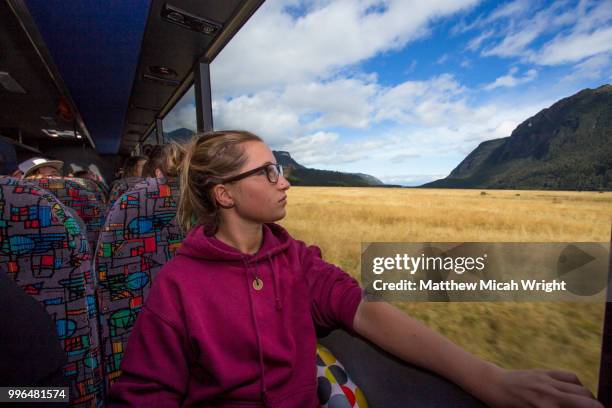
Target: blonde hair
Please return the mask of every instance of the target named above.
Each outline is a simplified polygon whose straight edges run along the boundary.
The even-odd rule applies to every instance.
[[[203,224],[215,231],[219,225],[219,207],[212,193],[212,188],[217,184],[240,169],[248,159],[241,145],[246,142],[253,141],[263,142],[260,137],[247,131],[227,130],[195,135],[184,147],[184,155],[180,173],[180,198],[177,213],[177,220],[183,231],[187,232],[197,225]]]
[[[177,177],[182,163],[183,153],[183,148],[176,142],[172,141],[171,143],[163,145],[154,146],[148,155],[148,160],[144,165],[142,173],[143,177],[156,177],[155,170],[159,169],[166,178],[171,177]]]

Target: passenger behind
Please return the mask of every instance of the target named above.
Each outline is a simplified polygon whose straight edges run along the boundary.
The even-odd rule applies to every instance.
[[[64,163],[58,160],[51,160],[39,157],[34,157],[19,164],[18,168],[23,174],[22,178],[33,178],[48,177],[52,176],[61,177]]]
[[[172,179],[178,177],[180,163],[183,156],[183,151],[181,146],[176,143],[155,146],[150,152],[148,160],[144,166],[142,173],[143,177],[153,177],[161,179]]]
[[[146,156],[132,156],[127,158],[125,162],[123,167],[122,178],[135,177],[142,177],[143,168],[148,159]]]
[[[142,181],[142,173],[143,167],[148,160],[148,158],[144,156],[131,156],[124,161],[124,166],[118,172],[122,177],[113,182],[109,196],[109,209],[111,208],[113,203],[124,193],[133,187],[141,181]]]
[[[99,177],[92,172],[88,170],[80,170],[76,171],[69,176],[77,178],[88,179],[94,181],[99,181]]]

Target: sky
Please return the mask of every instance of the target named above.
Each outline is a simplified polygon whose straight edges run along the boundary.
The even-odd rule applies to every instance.
[[[473,150],[483,141],[509,136],[517,125],[560,99],[584,89],[612,83],[612,1],[515,1],[503,2],[468,0],[393,0],[383,1],[267,0],[211,64],[214,129],[245,129],[260,135],[272,149],[288,151],[298,163],[313,168],[370,174],[389,184],[414,186],[445,177]],[[196,129],[194,98],[191,90],[164,120],[164,131],[183,127]]]

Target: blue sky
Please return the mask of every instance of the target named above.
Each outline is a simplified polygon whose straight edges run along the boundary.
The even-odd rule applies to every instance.
[[[240,128],[257,132],[274,150],[288,150],[297,161],[309,167],[370,174],[390,184],[417,185],[447,176],[481,141],[508,136],[519,123],[555,102],[584,88],[612,83],[612,1],[515,1],[503,2],[468,0],[382,1],[267,0],[211,65],[214,129]],[[195,128],[194,95],[191,91],[164,120],[166,131],[181,127]]]

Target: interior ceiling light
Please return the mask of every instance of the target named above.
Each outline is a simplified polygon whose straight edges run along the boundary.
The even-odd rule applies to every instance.
[[[149,66],[149,72],[154,75],[169,78],[176,78],[178,75],[176,71],[170,68],[163,66]]]
[[[46,129],[42,129],[42,132],[49,136],[54,138],[61,137],[75,137],[75,133],[74,130],[68,130]],[[76,138],[81,140],[82,136],[78,131],[77,131],[76,134]]]
[[[8,72],[0,71],[0,83],[6,90],[10,92],[15,93],[25,94],[26,92],[21,86]]]
[[[221,28],[223,24],[206,19],[202,17],[196,16],[176,7],[165,3],[162,9],[161,16],[164,20],[178,25],[185,28],[201,33],[209,35],[215,35]]]
[[[54,129],[42,129],[42,132],[51,137],[55,137],[53,138],[59,137],[58,131]]]

